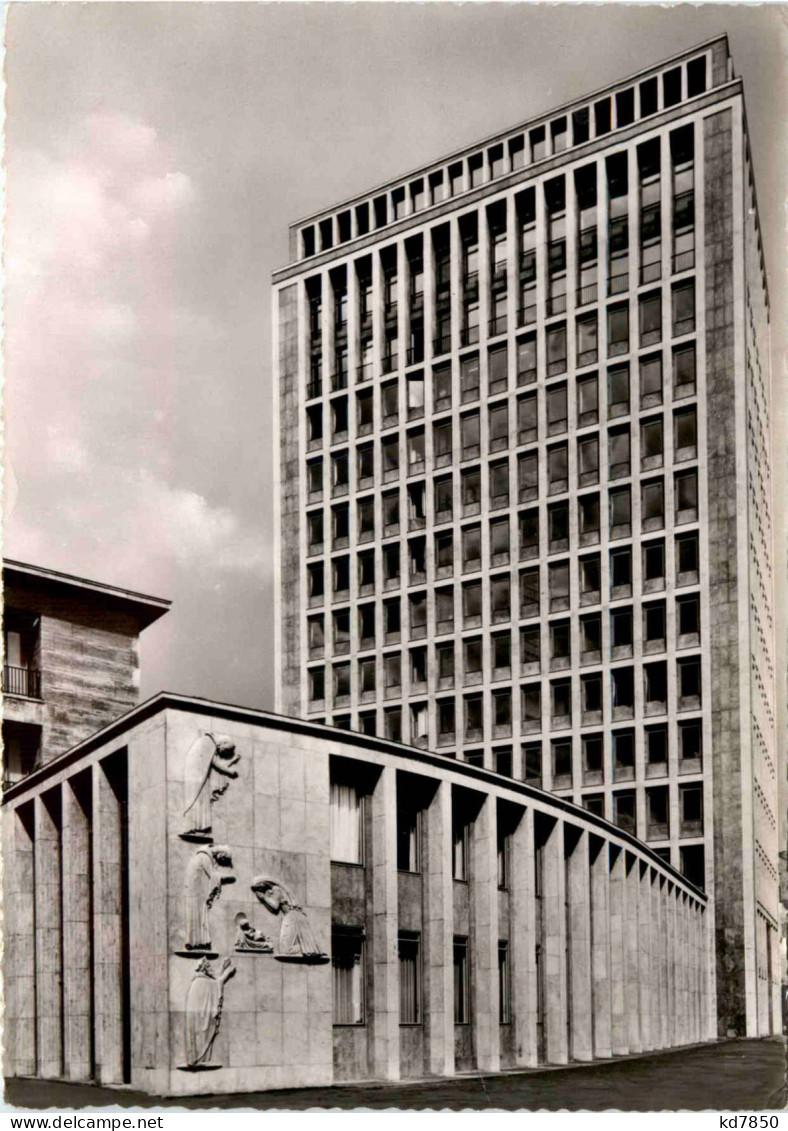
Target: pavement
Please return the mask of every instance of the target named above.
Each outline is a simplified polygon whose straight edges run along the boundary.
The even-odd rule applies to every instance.
[[[730,1041],[607,1061],[491,1075],[471,1074],[456,1077],[393,1083],[375,1083],[194,1098],[155,1098],[139,1092],[63,1082],[13,1078],[5,1082],[5,1103],[19,1109],[77,1109],[115,1106],[183,1110],[231,1110],[382,1109],[584,1111],[777,1111],[788,1107],[787,1068],[788,1043],[784,1037]]]

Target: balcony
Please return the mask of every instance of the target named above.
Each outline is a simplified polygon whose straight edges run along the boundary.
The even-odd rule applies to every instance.
[[[331,386],[333,393],[347,388],[348,383],[347,378],[347,370],[341,369],[333,374],[331,378]]]
[[[393,372],[397,369],[398,363],[398,356],[397,352],[392,354],[383,355],[381,362],[382,373],[385,375]]]
[[[407,365],[409,366],[421,363],[424,361],[424,348],[423,343],[417,343],[407,349]]]
[[[609,280],[608,293],[610,296],[622,293],[629,289],[629,271],[610,276]]]
[[[357,366],[357,383],[360,384],[365,382],[371,379],[373,375],[373,363],[369,361]]]
[[[505,288],[507,283],[507,268],[506,263],[494,266],[492,273],[491,284],[493,290],[498,291]]]
[[[451,338],[449,334],[433,339],[433,352],[435,356],[438,356],[450,352],[451,348]]]
[[[554,296],[548,297],[546,303],[546,308],[547,316],[550,317],[564,313],[566,310],[566,294],[560,294]]]
[[[518,315],[518,324],[522,327],[536,322],[537,312],[537,308],[535,304],[520,308]]]
[[[5,665],[3,671],[2,691],[5,694],[37,699],[41,698],[41,672],[31,668]]]
[[[506,333],[508,321],[506,314],[502,314],[489,320],[488,331],[490,337],[500,335]]]
[[[479,340],[479,325],[471,325],[462,328],[460,336],[461,338],[461,346],[465,347],[470,345],[477,344]],[[438,352],[436,347],[436,353]]]
[[[661,262],[657,261],[656,262],[645,264],[641,267],[640,280],[641,284],[648,284],[660,280],[661,276]]]
[[[322,380],[316,380],[308,383],[307,388],[307,399],[313,399],[322,395]]]
[[[598,295],[598,287],[595,282],[584,287],[579,288],[577,292],[577,306],[583,306],[597,301]]]

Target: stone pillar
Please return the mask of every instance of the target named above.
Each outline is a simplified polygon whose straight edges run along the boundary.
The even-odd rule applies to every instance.
[[[515,1065],[520,1066],[535,1066],[538,1060],[537,1045],[537,982],[535,956],[536,938],[536,902],[534,863],[534,822],[533,809],[525,810],[511,837],[510,852],[511,877],[510,886],[510,946],[512,966],[512,1008],[515,1037]]]
[[[3,824],[4,856],[4,881],[6,914],[4,934],[6,949],[4,963],[6,1008],[3,1039],[5,1072],[7,1076],[34,1076],[36,1072],[36,960],[34,866],[35,822],[33,802],[29,802],[7,813]]]
[[[569,1053],[573,1060],[593,1060],[592,960],[591,953],[591,909],[589,835],[586,831],[580,833],[572,848],[566,844],[567,860],[566,865],[569,959]]]
[[[701,906],[698,912],[699,952],[699,963],[700,967],[699,982],[700,1016],[700,1040],[705,1041],[710,1038],[709,1012],[708,957],[708,944],[706,926],[706,910]],[[776,1018],[780,1018],[779,1003],[778,1003]]]
[[[629,1051],[633,1053],[643,1051],[640,1018],[640,941],[638,931],[639,896],[640,882],[640,865],[638,859],[629,857],[626,862],[626,926],[625,931],[626,953],[626,1004],[627,1028]]]
[[[35,798],[35,889],[37,1074],[45,1079],[63,1075],[62,1012],[62,929],[61,860],[62,810],[60,786]]]
[[[452,858],[452,808],[451,785],[446,782],[439,782],[426,815],[427,826],[425,872],[426,893],[425,906],[425,1034],[427,1045],[426,1063],[432,1075],[452,1075],[454,1071],[453,969],[453,893],[451,864]]]
[[[676,888],[676,903],[675,907],[676,923],[675,945],[676,963],[676,1006],[677,1044],[682,1045],[687,1043],[686,1007],[686,939],[684,913],[684,896],[680,890]]]
[[[546,1058],[549,1063],[568,1063],[567,1022],[567,989],[564,824],[563,820],[556,819],[543,845],[543,877],[542,900],[543,928],[542,935],[545,996],[545,1038]]]
[[[483,802],[473,823],[471,846],[471,867],[470,902],[472,983],[472,1019],[477,1066],[480,1071],[498,1072],[500,1065],[499,1028],[498,955],[497,819],[496,798],[488,795]]]
[[[666,918],[667,967],[667,991],[668,1043],[671,1048],[678,1044],[677,995],[676,927],[676,886],[668,883],[665,908]]]
[[[662,881],[659,873],[652,873],[651,892],[651,905],[652,927],[651,933],[652,949],[652,1047],[662,1049],[666,1046],[665,1021],[663,1002],[664,971],[663,956],[662,915]]]
[[[643,1051],[648,1051],[654,1047],[652,1035],[652,1003],[651,999],[653,970],[651,957],[652,935],[650,897],[650,870],[647,864],[637,860],[636,868],[638,876],[638,926],[639,1004],[641,1043]]]
[[[393,766],[387,766],[382,769],[371,798],[373,839],[372,850],[372,940],[371,953],[373,990],[371,1040],[371,1060],[373,1073],[376,1079],[397,1080],[400,1074],[398,934],[398,890],[396,824],[396,772]]]
[[[612,1046],[610,924],[610,871],[608,842],[593,838],[590,845],[591,934],[593,1023],[593,1055],[597,1058],[610,1057]]]
[[[611,1043],[613,1055],[626,1055],[630,1052],[628,1034],[626,1004],[627,970],[626,961],[626,939],[627,927],[626,918],[627,894],[624,850],[611,845],[609,849],[610,855],[610,883],[609,892],[610,916],[611,1021]]]
[[[64,884],[63,889],[64,1063],[65,1075],[72,1080],[88,1080],[92,1072],[92,1018],[91,1014],[92,974],[92,924],[90,920],[91,902],[92,862],[90,858],[91,836],[91,777],[80,775],[63,783],[63,826],[62,839]]]
[[[107,776],[104,762],[93,766],[94,837],[93,841],[94,911],[94,966],[96,1083],[123,1083],[123,1006],[121,810],[118,798]]]
[[[668,1048],[672,1045],[671,1026],[671,1013],[669,975],[670,955],[668,939],[668,895],[669,883],[663,877],[660,881],[659,895],[660,913],[660,955],[661,969],[660,992],[661,1042],[663,1048]]]

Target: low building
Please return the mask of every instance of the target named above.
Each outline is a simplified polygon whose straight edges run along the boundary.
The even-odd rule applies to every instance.
[[[96,731],[139,702],[139,669],[138,642],[141,631],[167,613],[171,602],[8,559],[3,564],[4,605],[3,716],[4,782],[13,782]]]
[[[708,945],[708,898],[636,837],[569,801],[480,767],[390,741],[271,714],[161,693],[43,765],[6,791],[3,823],[5,887],[5,1061],[7,1074],[128,1084],[152,1094],[203,1094],[500,1069],[599,1058],[711,1039],[716,1027],[713,949]],[[769,1009],[779,1012],[779,979]]]

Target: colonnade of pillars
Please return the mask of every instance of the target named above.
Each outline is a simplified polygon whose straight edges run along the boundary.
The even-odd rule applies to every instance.
[[[679,881],[662,874],[651,860],[548,811],[523,808],[508,842],[510,1006],[515,1066],[583,1061],[681,1045],[709,1039],[709,958],[702,900]],[[451,783],[439,782],[425,812],[423,1002],[426,1071],[447,1076],[455,1072],[455,1044],[453,946],[455,927],[452,852],[453,793]],[[498,969],[499,922],[497,798],[474,792],[476,813],[470,836],[469,902],[470,912],[471,1021],[476,1068],[487,1072],[501,1069]],[[396,770],[387,766],[382,771],[372,797],[375,833],[373,891],[374,916],[372,1025],[374,1034],[371,1068],[376,1078],[399,1079],[399,1015],[397,939]]]
[[[125,751],[38,793],[4,814],[5,849],[6,943],[5,976],[6,998],[5,1042],[6,1074],[120,1083],[127,1077],[129,1007],[124,999],[124,886],[123,830]]]

